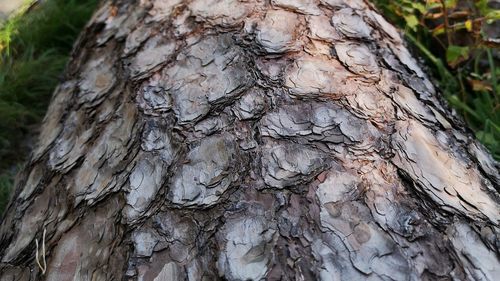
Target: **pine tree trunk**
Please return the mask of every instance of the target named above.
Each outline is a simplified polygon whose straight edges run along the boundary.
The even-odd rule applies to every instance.
[[[19,174],[16,192],[7,209],[0,230],[0,280],[470,280],[497,280],[500,273],[499,252],[499,178],[498,165],[449,110],[405,46],[398,32],[364,1],[325,0],[219,1],[143,0],[139,1],[109,0],[98,10],[77,43],[64,80],[56,90],[43,125],[39,141],[23,171]]]

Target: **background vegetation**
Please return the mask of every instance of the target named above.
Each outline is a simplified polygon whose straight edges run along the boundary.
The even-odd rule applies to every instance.
[[[496,159],[500,160],[500,93],[499,82],[497,78],[500,73],[499,63],[500,29],[500,5],[497,1],[479,0],[373,0],[376,5],[385,17],[403,30],[409,44],[426,61],[434,80],[443,94],[465,120],[469,127],[473,129],[477,137],[490,151]]]
[[[500,71],[498,60],[499,27],[500,10],[490,5],[487,0],[374,0],[375,4],[390,21],[402,29],[412,48],[425,58],[434,78],[444,95],[474,131],[476,135],[489,149],[496,159],[500,159],[500,90],[497,78]],[[6,204],[16,171],[26,158],[53,91],[63,70],[76,37],[93,12],[98,0],[44,0],[42,4],[34,5],[28,4],[0,27],[0,214]]]

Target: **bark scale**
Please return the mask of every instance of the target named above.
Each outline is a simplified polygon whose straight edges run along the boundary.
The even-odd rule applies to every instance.
[[[500,273],[498,227],[499,219],[498,166],[442,102],[426,75],[406,49],[396,29],[386,22],[368,2],[335,0],[210,1],[200,0],[104,1],[77,43],[64,80],[56,90],[46,117],[38,143],[17,184],[17,189],[0,226],[0,280],[9,280],[397,280],[494,280]]]

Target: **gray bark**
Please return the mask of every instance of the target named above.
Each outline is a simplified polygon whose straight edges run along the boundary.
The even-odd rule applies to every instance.
[[[105,1],[81,35],[63,81],[55,92],[36,147],[18,180],[16,192],[4,216],[0,231],[0,280],[466,280],[496,280],[499,274],[499,176],[497,163],[450,112],[419,65],[405,47],[399,33],[366,2],[335,0],[210,1],[200,0]]]

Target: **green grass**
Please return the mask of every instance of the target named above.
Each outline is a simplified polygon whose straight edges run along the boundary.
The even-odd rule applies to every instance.
[[[500,88],[497,77],[500,73],[499,63],[493,55],[495,45],[490,42],[484,31],[492,22],[500,20],[499,13],[489,6],[487,0],[373,0],[374,3],[388,20],[402,29],[411,48],[416,50],[427,62],[433,79],[438,85],[444,96],[463,118],[467,124],[475,133],[477,138],[488,148],[495,159],[500,160]]]
[[[58,83],[76,38],[96,7],[98,0],[46,0],[39,4],[32,7],[28,4],[17,14],[7,20],[0,29],[0,179],[0,214],[8,200],[9,192],[12,188],[15,171],[18,166],[25,161],[29,151],[30,142],[36,129],[44,115],[54,89]]]

